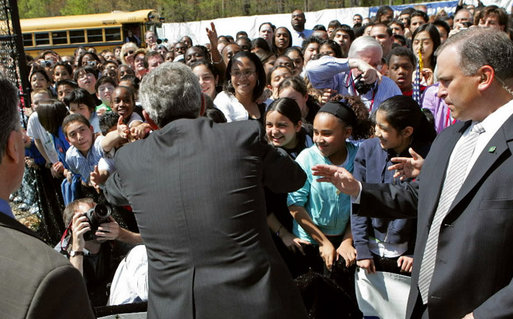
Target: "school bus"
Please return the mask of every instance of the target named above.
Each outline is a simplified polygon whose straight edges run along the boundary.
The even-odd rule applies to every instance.
[[[87,47],[95,47],[99,52],[105,49],[111,50],[115,47],[123,44],[129,31],[143,42],[144,33],[148,30],[154,30],[162,25],[157,11],[150,9],[129,12],[117,11],[109,13],[38,18],[20,20],[23,37],[24,48],[26,53],[36,57],[41,51],[51,49],[62,55],[73,55],[75,49],[80,46]]]

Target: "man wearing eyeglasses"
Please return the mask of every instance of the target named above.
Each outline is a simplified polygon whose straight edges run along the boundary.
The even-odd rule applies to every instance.
[[[9,195],[19,187],[23,176],[25,163],[24,144],[25,135],[21,128],[18,109],[17,90],[11,83],[0,74],[0,142],[0,281],[2,285],[0,292],[0,307],[3,318],[94,318],[81,275],[72,265],[40,240],[37,235],[16,221],[8,202]]]

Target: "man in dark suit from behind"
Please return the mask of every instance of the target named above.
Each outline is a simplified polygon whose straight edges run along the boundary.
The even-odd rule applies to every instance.
[[[120,205],[130,204],[135,214],[141,235],[147,249],[149,279],[148,318],[220,319],[224,318],[287,319],[306,318],[306,313],[298,290],[274,245],[266,222],[264,185],[276,192],[288,192],[302,187],[307,177],[302,169],[284,153],[272,147],[265,140],[265,132],[258,121],[245,121],[217,124],[206,118],[199,116],[203,108],[201,88],[197,79],[188,67],[180,63],[166,62],[145,76],[141,84],[139,95],[144,109],[160,129],[152,132],[146,139],[125,145],[117,151],[115,159],[117,171],[107,181],[105,194],[108,201]]]
[[[17,106],[18,102],[16,88],[0,74],[0,132],[0,280],[2,287],[0,291],[1,318],[94,318],[85,287],[81,274],[64,258],[39,239],[37,235],[15,220],[8,202],[9,195],[19,187],[23,176],[25,163],[24,144],[24,133],[21,127]]]

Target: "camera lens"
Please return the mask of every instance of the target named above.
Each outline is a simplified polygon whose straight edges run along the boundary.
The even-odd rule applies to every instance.
[[[106,205],[101,204],[97,204],[94,210],[96,215],[97,216],[101,219],[104,219],[110,216],[111,212],[110,213],[110,208]]]

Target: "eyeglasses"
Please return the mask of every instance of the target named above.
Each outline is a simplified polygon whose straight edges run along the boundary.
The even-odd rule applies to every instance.
[[[231,75],[237,78],[241,78],[243,75],[246,78],[248,78],[256,73],[256,71],[250,70],[245,70],[241,71],[237,70],[232,72]]]
[[[124,53],[124,55],[125,57],[134,53],[136,51],[128,51]]]

